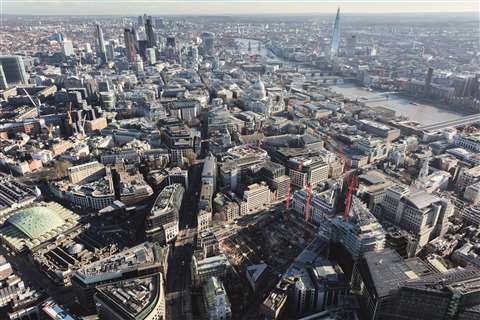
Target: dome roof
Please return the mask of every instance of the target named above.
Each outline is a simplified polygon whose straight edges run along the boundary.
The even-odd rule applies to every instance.
[[[257,79],[250,88],[250,91],[253,96],[258,99],[264,99],[266,96],[266,91],[265,86],[262,80],[261,79]]]
[[[54,229],[58,228],[64,224],[65,220],[54,211],[47,207],[37,206],[39,207],[33,207],[20,211],[7,219],[7,222],[15,227],[31,239],[35,239],[40,237]]]
[[[261,91],[265,91],[265,86],[262,80],[261,79],[257,79],[259,80],[256,80],[252,86],[253,91],[254,90]]]

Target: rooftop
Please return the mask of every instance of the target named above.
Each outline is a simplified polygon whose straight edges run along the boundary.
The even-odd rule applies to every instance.
[[[122,273],[137,269],[144,266],[160,265],[160,254],[156,245],[146,242],[137,246],[130,248],[112,256],[94,262],[78,270],[74,274],[74,276],[86,284],[110,280],[122,277]]]
[[[64,224],[65,220],[54,210],[48,207],[38,206],[36,207],[32,207],[15,213],[14,215],[7,219],[7,222],[14,226],[21,231],[31,239],[38,238],[56,228]]]

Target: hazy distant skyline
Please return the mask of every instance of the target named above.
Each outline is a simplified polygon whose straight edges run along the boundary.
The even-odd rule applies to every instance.
[[[460,0],[454,1],[436,0],[422,0],[418,1],[408,0],[371,0],[367,1],[359,0],[336,1],[326,0],[300,0],[296,1],[286,0],[148,0],[31,0],[0,0],[2,12],[6,14],[71,15],[137,15],[145,13],[152,15],[190,15],[194,14],[211,15],[256,14],[325,14],[334,13],[337,7],[341,7],[342,13],[420,13],[437,12],[441,13],[454,12],[479,12],[480,8],[479,1],[475,0]]]

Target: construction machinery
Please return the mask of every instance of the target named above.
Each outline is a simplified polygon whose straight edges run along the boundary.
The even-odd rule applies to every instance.
[[[290,207],[291,191],[291,184],[289,184],[288,189],[287,196],[285,202],[284,219],[286,222],[288,219],[288,211]]]
[[[358,184],[358,177],[356,172],[354,172],[351,176],[349,182],[347,191],[346,195],[345,204],[344,218],[347,222],[348,221],[350,208],[351,206],[351,200],[354,193],[356,192]]]
[[[312,186],[309,184],[308,183],[306,190],[307,192],[306,197],[305,214],[305,220],[308,224],[309,218],[309,213],[311,200]]]

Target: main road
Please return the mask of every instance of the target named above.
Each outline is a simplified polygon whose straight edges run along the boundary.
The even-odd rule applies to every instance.
[[[167,293],[166,297],[167,303],[167,319],[175,320],[180,319],[185,320],[189,320],[193,318],[191,300],[191,271],[190,266],[195,244],[198,203],[198,196],[200,192],[202,163],[198,163],[191,166],[189,170],[189,189],[185,192],[181,209],[180,210],[179,233],[175,242],[172,248],[172,253],[169,260],[166,285],[167,287]]]

